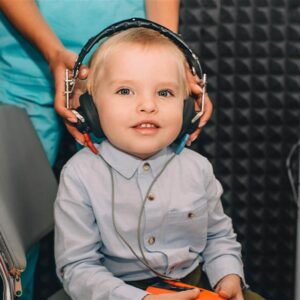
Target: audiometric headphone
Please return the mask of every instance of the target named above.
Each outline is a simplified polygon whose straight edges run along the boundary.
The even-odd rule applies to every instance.
[[[74,82],[78,75],[80,67],[84,59],[96,43],[103,39],[121,31],[122,31],[132,28],[142,27],[154,30],[169,38],[184,54],[193,75],[198,75],[199,79],[203,79],[203,72],[198,58],[183,40],[176,34],[165,27],[154,22],[140,18],[133,18],[115,23],[103,30],[95,36],[89,39],[82,49],[75,64],[72,75],[73,79],[71,80]],[[91,131],[97,138],[104,138],[105,136],[100,123],[98,112],[91,95],[87,92],[86,92],[79,97],[80,106],[74,110],[72,109],[78,120],[74,125],[81,133],[86,134]],[[178,153],[181,152],[190,134],[195,131],[198,125],[196,122],[203,113],[203,102],[201,112],[196,113],[194,106],[194,99],[190,97],[184,101],[183,118],[183,123],[181,131],[174,143],[178,145],[174,152]],[[204,101],[204,97],[202,97],[202,102]]]

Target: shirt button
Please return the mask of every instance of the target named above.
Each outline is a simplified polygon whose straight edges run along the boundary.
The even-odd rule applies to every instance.
[[[151,193],[149,193],[147,198],[149,199],[147,200],[153,201],[155,199],[155,195],[154,194],[150,192]]]
[[[150,167],[149,163],[145,163],[143,166],[144,171],[148,171],[150,168]]]
[[[148,243],[149,245],[153,245],[154,244],[156,239],[154,238],[156,237],[152,236],[150,238],[149,236]]]
[[[195,217],[195,214],[191,212],[189,212],[187,216],[190,220],[191,219]]]

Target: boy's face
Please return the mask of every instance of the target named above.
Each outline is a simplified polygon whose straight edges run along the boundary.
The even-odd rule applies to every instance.
[[[178,63],[170,48],[159,46],[144,47],[134,44],[126,44],[117,51],[112,51],[108,56],[103,67],[102,74],[96,90],[95,101],[99,113],[101,125],[108,140],[116,147],[132,155],[145,159],[151,156],[174,141],[181,130],[183,109],[183,92],[180,86]]]

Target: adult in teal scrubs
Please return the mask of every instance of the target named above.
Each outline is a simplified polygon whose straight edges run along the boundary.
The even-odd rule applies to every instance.
[[[43,145],[51,165],[55,163],[62,132],[62,123],[54,109],[54,97],[58,103],[57,110],[64,118],[63,107],[60,106],[64,100],[63,92],[57,88],[63,86],[65,68],[72,69],[76,55],[87,40],[112,23],[131,17],[146,17],[146,7],[148,18],[176,31],[178,24],[178,16],[179,0],[144,0],[121,0],[58,0],[54,1],[42,0],[24,0],[20,1],[0,0],[0,49],[0,104],[11,104],[24,108],[30,117]],[[27,267],[22,276],[23,295],[21,299],[33,299],[33,277],[39,249],[37,245],[30,250],[27,256]],[[76,139],[80,140],[80,136]]]

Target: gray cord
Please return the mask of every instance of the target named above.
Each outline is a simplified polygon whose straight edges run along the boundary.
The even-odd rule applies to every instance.
[[[139,217],[138,222],[137,238],[138,242],[139,249],[142,255],[144,261],[150,270],[154,273],[159,277],[163,279],[170,280],[174,280],[173,278],[160,273],[155,270],[151,267],[149,262],[145,256],[144,252],[142,248],[141,241],[141,223],[144,210],[146,201],[147,201],[149,194],[154,184],[166,168],[176,155],[177,154],[173,154],[169,160],[166,163],[162,169],[154,179],[150,185],[147,191],[146,195],[142,204],[142,206]]]
[[[137,233],[138,246],[142,256],[142,258],[138,256],[138,255],[133,249],[129,243],[122,235],[118,229],[116,224],[115,213],[115,188],[113,175],[112,168],[103,158],[100,154],[98,154],[101,158],[108,166],[110,174],[112,187],[112,220],[114,228],[116,232],[120,238],[127,246],[134,256],[146,267],[151,270],[154,274],[160,278],[167,280],[178,280],[180,279],[170,277],[163,274],[155,270],[150,264],[146,257],[142,248],[141,241],[141,223],[144,210],[146,201],[147,201],[150,192],[154,184],[166,168],[176,155],[176,154],[172,155],[170,159],[166,163],[162,169],[153,180],[148,189],[145,197],[142,204],[141,210],[139,215]]]

